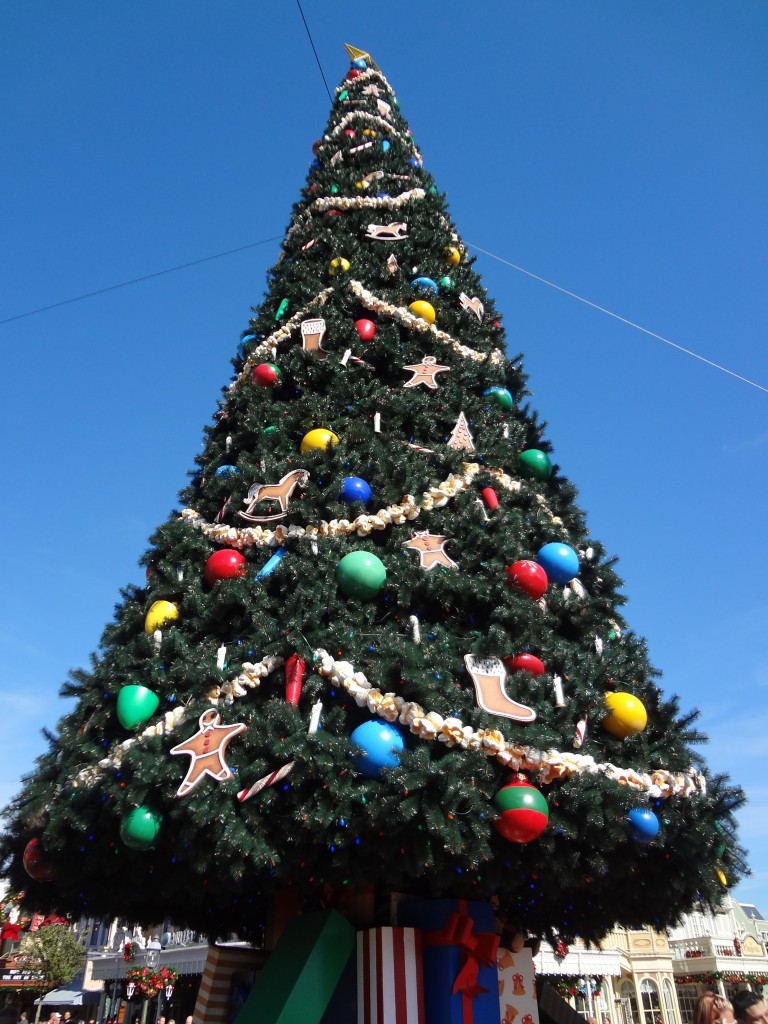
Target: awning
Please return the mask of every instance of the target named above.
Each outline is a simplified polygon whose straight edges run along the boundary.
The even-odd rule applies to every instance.
[[[543,944],[540,953],[533,959],[537,973],[541,975],[562,975],[578,977],[585,976],[619,976],[621,972],[620,953],[614,950],[573,950],[565,957],[559,957],[547,946]]]
[[[43,997],[42,1002],[43,1006],[54,1006],[58,1005],[67,1006],[82,1006],[88,1004],[98,1004],[100,997],[100,991],[85,991],[81,988],[74,988],[70,989],[60,988],[51,991]],[[41,1001],[37,998],[33,1003],[37,1005]]]

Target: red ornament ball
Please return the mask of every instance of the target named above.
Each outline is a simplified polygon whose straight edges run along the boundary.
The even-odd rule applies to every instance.
[[[253,380],[259,387],[271,388],[275,386],[280,376],[280,370],[274,363],[262,363],[255,367],[252,373]]]
[[[221,580],[230,579],[244,576],[246,572],[246,559],[240,552],[234,549],[223,549],[213,553],[206,562],[204,573],[204,579],[207,584],[212,585]]]
[[[504,786],[496,795],[493,802],[500,814],[494,825],[501,836],[511,842],[523,844],[533,841],[540,836],[547,827],[549,815],[549,809],[546,799],[538,789],[526,782],[517,781]]]
[[[355,322],[355,327],[360,338],[365,342],[373,340],[376,333],[376,326],[374,322],[368,319],[360,319]]]
[[[352,67],[349,71],[346,76],[348,80],[353,80],[360,75],[360,71],[356,68]]]
[[[355,138],[356,134],[355,130],[351,129],[346,129],[344,133],[347,136],[351,138]]]
[[[56,877],[57,870],[44,849],[39,838],[33,838],[27,843],[23,855],[23,866],[27,874],[34,880],[40,882],[50,882]]]
[[[509,585],[517,587],[534,600],[541,598],[546,591],[548,584],[547,574],[539,564],[531,560],[519,560],[506,568]]]
[[[542,675],[547,671],[544,664],[537,656],[527,653],[521,653],[513,656],[507,656],[503,659],[507,667],[512,671],[525,671],[534,676],[538,676]]]

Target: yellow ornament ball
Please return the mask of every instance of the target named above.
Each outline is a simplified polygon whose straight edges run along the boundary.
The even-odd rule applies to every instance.
[[[176,604],[165,600],[157,600],[151,605],[146,615],[144,628],[148,634],[152,634],[164,625],[179,618],[179,609]]]
[[[602,721],[602,727],[618,738],[622,739],[640,732],[644,730],[647,724],[647,712],[640,700],[631,694],[619,692],[605,694],[605,702],[609,712],[608,716]]]
[[[416,300],[409,305],[410,312],[415,316],[426,321],[427,323],[432,324],[435,322],[436,315],[433,307],[430,303],[423,300]]]
[[[345,257],[335,257],[329,262],[328,272],[331,277],[347,271],[350,269],[350,263]]]
[[[449,264],[452,266],[457,266],[461,260],[461,255],[459,250],[455,247],[451,246],[446,248],[446,252]]]
[[[331,445],[335,445],[339,443],[339,439],[337,435],[328,429],[324,428],[315,428],[303,436],[299,450],[304,453],[314,450],[325,450]]]
[[[728,881],[726,876],[724,872],[720,868],[716,868],[716,876],[723,887],[728,888]]]

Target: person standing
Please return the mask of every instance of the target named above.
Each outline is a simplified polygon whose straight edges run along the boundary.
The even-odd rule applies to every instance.
[[[768,1024],[768,1008],[760,995],[750,990],[740,990],[733,998],[733,1008],[736,1019],[740,1024]]]

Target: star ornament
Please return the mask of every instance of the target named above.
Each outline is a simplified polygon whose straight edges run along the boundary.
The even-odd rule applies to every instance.
[[[445,536],[433,535],[426,531],[415,534],[415,537],[405,543],[404,548],[418,552],[420,561],[420,567],[428,571],[439,565],[448,568],[457,569],[458,565],[448,556],[445,550],[445,544],[452,539]]]
[[[437,364],[434,356],[424,356],[420,364],[416,364],[403,367],[406,370],[411,371],[413,375],[411,379],[404,384],[404,388],[412,388],[423,385],[431,389],[437,389],[438,385],[435,379],[435,374],[449,371],[450,367]]]
[[[223,727],[218,711],[209,708],[199,717],[199,731],[170,750],[171,755],[188,755],[191,760],[185,777],[176,793],[177,797],[185,796],[207,775],[218,781],[224,781],[232,777],[233,773],[224,760],[226,748],[233,738],[246,730],[246,725],[242,722]]]

